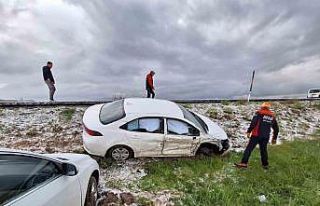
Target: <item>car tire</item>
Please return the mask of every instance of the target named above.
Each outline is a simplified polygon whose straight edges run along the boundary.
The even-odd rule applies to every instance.
[[[123,161],[125,161],[133,157],[133,153],[132,149],[126,146],[120,145],[118,146],[116,146],[110,149],[107,156],[112,158],[112,160],[120,162]]]
[[[219,148],[215,145],[210,145],[204,144],[206,145],[201,145],[199,149],[198,149],[196,153],[197,157],[198,155],[203,156],[212,156],[218,154],[219,154]]]
[[[85,206],[96,206],[98,197],[98,184],[96,178],[93,176],[91,176],[89,181],[86,195]]]
[[[199,148],[199,150],[197,151],[197,155],[204,156],[212,156],[214,153],[212,149],[208,147],[203,147]]]

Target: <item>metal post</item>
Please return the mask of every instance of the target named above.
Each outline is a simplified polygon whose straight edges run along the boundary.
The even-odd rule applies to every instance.
[[[250,88],[248,96],[248,102],[250,102],[251,93],[252,93],[253,86],[255,75],[255,70],[253,70],[253,72],[251,82]]]

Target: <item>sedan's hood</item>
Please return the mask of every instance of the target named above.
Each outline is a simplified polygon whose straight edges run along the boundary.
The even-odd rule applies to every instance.
[[[59,160],[57,161],[71,163],[75,165],[80,166],[89,160],[93,160],[92,159],[90,156],[82,154],[68,153],[56,153],[52,154],[44,154],[44,156],[54,159]]]
[[[220,140],[224,140],[228,139],[228,137],[225,131],[217,124],[212,121],[207,117],[204,116],[197,113],[196,113],[206,124],[208,127],[208,134],[213,137]]]

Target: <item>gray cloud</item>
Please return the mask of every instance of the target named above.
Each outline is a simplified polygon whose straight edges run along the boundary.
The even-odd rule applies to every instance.
[[[53,72],[57,82],[57,99],[98,99],[109,98],[118,93],[130,96],[144,96],[145,74],[152,68],[156,71],[156,88],[159,97],[179,99],[212,98],[240,96],[246,94],[252,69],[257,69],[257,81],[255,85],[254,96],[303,93],[310,87],[320,87],[318,79],[320,62],[320,25],[318,24],[320,4],[317,0],[309,1],[249,1],[144,1],[60,0],[54,1],[46,0],[22,1],[16,0],[10,1],[0,0],[0,81],[0,98],[19,99],[46,99],[47,89],[42,80],[41,68],[47,60],[52,60],[54,64]]]

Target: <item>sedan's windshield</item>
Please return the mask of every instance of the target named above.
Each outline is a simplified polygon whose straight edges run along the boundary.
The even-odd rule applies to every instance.
[[[320,89],[314,89],[310,90],[309,94],[310,93],[320,93]]]
[[[183,113],[184,117],[185,118],[190,121],[194,123],[199,129],[207,133],[208,131],[208,127],[202,119],[197,115],[183,107],[184,106],[179,105],[179,106]]]

